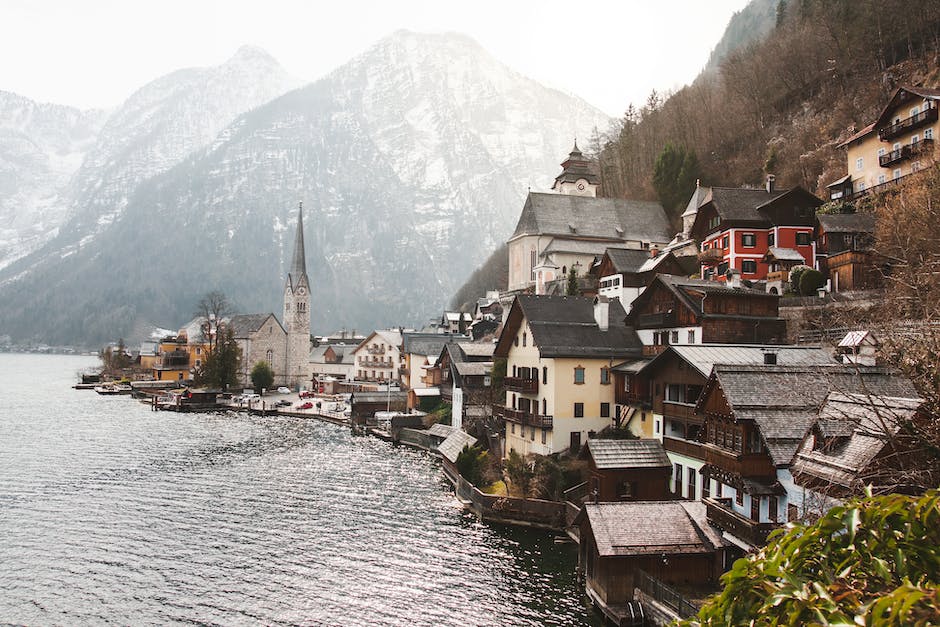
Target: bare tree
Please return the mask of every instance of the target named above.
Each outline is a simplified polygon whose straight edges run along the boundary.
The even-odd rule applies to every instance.
[[[223,292],[217,290],[208,293],[198,302],[195,315],[201,318],[200,326],[204,341],[208,344],[210,353],[218,342],[220,326],[225,318],[232,314],[231,305]]]

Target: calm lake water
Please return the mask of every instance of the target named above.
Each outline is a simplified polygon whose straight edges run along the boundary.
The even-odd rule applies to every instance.
[[[120,624],[513,625],[598,625],[575,582],[576,548],[554,544],[551,534],[484,525],[459,509],[433,457],[366,437],[352,437],[346,429],[314,420],[252,417],[236,413],[203,415],[156,412],[129,397],[109,397],[71,389],[79,369],[96,364],[93,357],[0,354],[0,622],[31,625]]]

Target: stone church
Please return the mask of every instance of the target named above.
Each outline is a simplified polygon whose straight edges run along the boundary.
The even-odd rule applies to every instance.
[[[273,313],[235,315],[228,320],[240,350],[239,379],[243,385],[250,385],[250,373],[255,364],[261,361],[267,361],[274,372],[276,386],[287,386],[295,390],[308,385],[310,378],[309,356],[311,348],[310,335],[310,287],[306,269],[302,209],[302,202],[299,210],[292,261],[287,277],[284,292],[283,325]]]

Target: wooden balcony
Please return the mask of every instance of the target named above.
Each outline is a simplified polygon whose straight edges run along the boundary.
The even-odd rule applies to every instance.
[[[506,420],[519,424],[541,428],[553,429],[553,416],[534,414],[501,406],[494,406],[494,414],[502,417]]]
[[[527,394],[536,394],[538,391],[538,387],[539,383],[537,379],[527,379],[519,377],[505,377],[504,382],[507,390]]]
[[[637,328],[654,328],[671,327],[676,326],[676,318],[674,310],[671,310],[666,312],[643,314],[638,317]]]
[[[678,438],[673,438],[668,436],[664,436],[663,441],[663,445],[666,451],[690,457],[695,459],[704,460],[705,454],[700,443]]]
[[[711,266],[716,265],[725,259],[725,252],[720,248],[711,248],[698,253],[698,260],[700,264]]]
[[[768,272],[766,281],[770,282],[775,281],[781,281],[785,283],[789,281],[789,270],[782,270],[780,271]]]
[[[370,354],[383,355],[385,354],[385,350],[384,346],[367,346],[366,351]]]
[[[879,157],[879,165],[883,167],[888,167],[903,161],[920,155],[933,153],[933,139],[924,139],[915,143],[902,146],[898,149],[887,153]]]
[[[678,419],[686,422],[690,422],[696,424],[702,424],[703,417],[694,413],[695,405],[691,404],[663,401],[662,404],[662,413],[666,419]]]
[[[922,111],[915,115],[878,130],[879,139],[883,141],[887,141],[920,127],[938,121],[938,111],[935,107]]]
[[[701,445],[705,455],[705,462],[742,477],[755,478],[762,478],[775,481],[776,475],[776,470],[768,454],[764,453],[749,454],[739,453],[710,443],[706,443]]]
[[[643,395],[618,389],[615,392],[615,403],[623,405],[637,405],[647,409],[652,407],[651,398],[647,395]]]
[[[714,526],[755,547],[761,547],[765,545],[769,534],[783,524],[779,523],[760,523],[732,510],[731,498],[703,498],[702,500],[706,507],[706,519]]]

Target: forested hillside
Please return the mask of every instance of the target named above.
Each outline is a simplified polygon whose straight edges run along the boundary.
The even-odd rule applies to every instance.
[[[630,106],[617,126],[594,137],[590,150],[600,163],[603,196],[657,200],[653,169],[668,144],[673,152],[686,153],[695,173],[682,172],[683,188],[671,192],[688,199],[697,178],[705,185],[741,186],[762,184],[765,174],[773,173],[781,187],[799,185],[825,198],[825,185],[845,173],[845,155],[836,145],[874,120],[894,90],[903,83],[940,87],[940,2],[906,3],[899,0],[778,0],[774,7],[774,25],[766,37],[733,50],[714,51],[711,59],[722,58],[716,69],[709,65],[693,84],[665,97],[654,92],[642,106]],[[768,6],[763,0],[755,0],[734,18],[721,42],[743,41],[730,33],[745,23],[766,24]],[[670,208],[675,223],[685,204]]]

